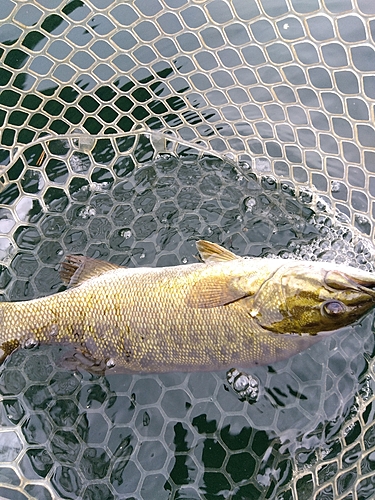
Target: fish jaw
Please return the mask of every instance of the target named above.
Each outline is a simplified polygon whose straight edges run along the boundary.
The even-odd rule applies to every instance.
[[[252,300],[252,314],[260,326],[270,331],[283,334],[288,333],[316,335],[326,332],[332,332],[357,321],[375,306],[375,275],[347,266],[336,266],[332,264],[314,262],[290,261],[278,269],[274,275],[264,283]]]

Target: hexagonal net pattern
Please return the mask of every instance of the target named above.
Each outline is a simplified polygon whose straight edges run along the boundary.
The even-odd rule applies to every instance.
[[[370,235],[375,187],[373,107],[375,96],[374,10],[370,0],[250,1],[239,0],[227,1],[140,0],[123,3],[107,1],[36,1],[31,4],[2,0],[0,36],[2,64],[0,73],[1,99],[1,163],[8,166],[14,147],[29,143],[46,134],[68,134],[78,129],[94,135],[126,132],[139,125],[150,130],[167,132],[186,141],[252,164],[253,169],[271,173],[300,185],[313,186],[366,233]]]
[[[339,261],[374,271],[375,130],[373,125],[375,92],[375,8],[371,0],[77,0],[34,0],[30,2],[0,0],[0,165],[0,284],[4,300],[24,300],[63,290],[57,267],[65,254],[79,253],[129,266],[160,266],[194,262],[195,240],[203,237],[222,244],[240,255],[276,255]],[[101,376],[64,368],[61,350],[42,346],[15,352],[0,369],[0,496],[11,499],[139,499],[275,499],[282,500],[365,499],[374,497],[374,342],[371,315],[358,324],[322,341],[310,350],[274,366],[255,368],[262,392],[254,405],[239,401],[223,373]]]

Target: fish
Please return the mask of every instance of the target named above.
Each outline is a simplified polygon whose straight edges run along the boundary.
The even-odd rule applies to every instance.
[[[375,275],[352,267],[332,263],[276,258],[254,258],[238,256],[218,244],[199,239],[196,243],[201,261],[192,264],[154,268],[147,267],[129,268],[83,256],[69,255],[61,264],[60,275],[67,288],[53,295],[26,301],[0,303],[0,357],[2,363],[15,349],[31,347],[38,344],[55,344],[69,346],[72,350],[70,360],[92,371],[139,373],[157,373],[179,371],[219,371],[234,367],[246,368],[273,363],[299,353],[340,328],[355,323],[375,306]]]

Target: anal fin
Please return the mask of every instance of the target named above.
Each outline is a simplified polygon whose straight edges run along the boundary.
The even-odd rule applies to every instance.
[[[58,364],[62,367],[68,370],[76,370],[81,369],[96,375],[103,375],[108,368],[108,367],[104,359],[100,360],[93,357],[85,350],[80,347],[72,346],[65,346],[65,348],[61,354],[61,356],[58,360]]]

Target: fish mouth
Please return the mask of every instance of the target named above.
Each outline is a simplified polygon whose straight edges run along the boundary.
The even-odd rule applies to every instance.
[[[339,271],[328,271],[325,277],[325,282],[327,286],[335,290],[347,291],[351,290],[365,294],[371,297],[374,302],[375,300],[375,274],[368,273],[368,275],[362,274],[356,275],[353,271],[353,274],[349,274]]]

